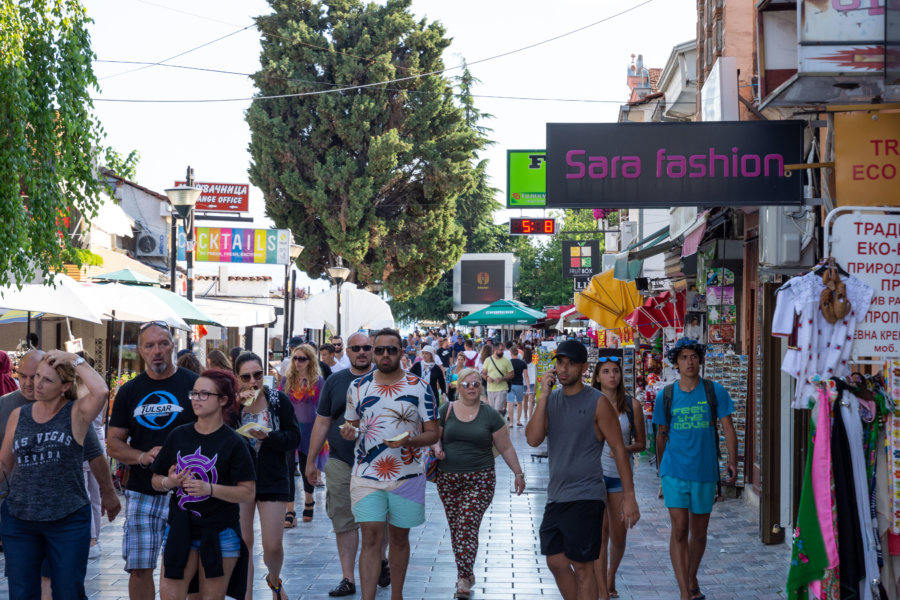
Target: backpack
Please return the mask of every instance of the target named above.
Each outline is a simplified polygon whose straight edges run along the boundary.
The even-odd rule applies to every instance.
[[[467,368],[474,368],[476,367],[476,363],[477,355],[474,357],[470,358],[464,354],[465,358],[465,361],[464,366]]]

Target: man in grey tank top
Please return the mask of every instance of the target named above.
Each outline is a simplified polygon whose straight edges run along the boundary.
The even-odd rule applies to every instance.
[[[554,577],[561,594],[567,600],[596,600],[599,593],[592,563],[600,557],[601,535],[606,495],[601,460],[604,440],[612,449],[624,488],[623,513],[612,517],[621,518],[629,528],[638,522],[640,515],[635,496],[632,477],[617,416],[609,402],[603,400],[599,391],[582,383],[587,366],[587,350],[579,341],[569,340],[560,343],[556,352],[556,367],[544,374],[540,386],[540,395],[534,413],[525,430],[527,442],[533,447],[539,446],[547,438],[550,476],[545,511],[540,530],[541,550]],[[561,389],[550,392],[558,379]]]

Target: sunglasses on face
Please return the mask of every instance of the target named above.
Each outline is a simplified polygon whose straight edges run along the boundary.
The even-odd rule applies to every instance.
[[[349,351],[356,353],[361,352],[367,352],[372,351],[373,347],[372,345],[355,345],[347,347]]]
[[[252,380],[261,380],[263,377],[263,371],[262,370],[251,373],[247,373],[239,375],[240,380],[246,383]]]
[[[618,363],[620,359],[620,357],[616,356],[613,356],[609,357],[600,357],[597,362],[603,363],[608,361]]]
[[[462,382],[462,386],[466,389],[477,389],[481,387],[481,382],[479,381],[475,381],[471,382]]]
[[[302,362],[306,362],[310,359],[306,356],[295,356],[291,359],[295,362],[304,363]]]
[[[391,356],[395,356],[400,353],[400,348],[396,346],[374,346],[374,353],[380,356],[386,353]]]

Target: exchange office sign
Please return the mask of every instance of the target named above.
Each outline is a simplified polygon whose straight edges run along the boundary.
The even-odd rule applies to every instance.
[[[831,235],[831,253],[848,272],[874,289],[874,295],[864,320],[858,324],[854,335],[853,356],[876,357],[900,356],[900,259],[900,214],[895,212],[888,214],[843,214],[835,218]]]
[[[756,122],[587,124],[547,124],[547,208],[610,208],[696,206],[798,205],[802,200],[802,176],[785,177],[784,165],[803,163],[803,121],[760,121]]]
[[[205,211],[228,212],[247,212],[249,208],[249,184],[243,184],[199,182],[195,182],[195,186],[201,189],[202,193],[195,206],[196,210]],[[174,185],[179,186],[186,185],[186,181],[176,181]]]

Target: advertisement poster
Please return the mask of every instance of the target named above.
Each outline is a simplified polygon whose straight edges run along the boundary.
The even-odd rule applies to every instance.
[[[709,324],[732,323],[736,323],[737,319],[736,306],[732,304],[724,304],[720,305],[713,305],[709,307]]]
[[[705,323],[706,325],[706,314],[699,312],[687,312],[685,318],[685,323],[683,333],[685,337],[702,342],[704,342],[706,338]]]
[[[461,262],[461,304],[489,304],[504,298],[504,284],[505,260],[467,260]]]
[[[507,208],[536,207],[544,207],[546,203],[546,150],[507,150]]]
[[[722,287],[718,286],[711,286],[707,288],[706,298],[708,306],[734,304],[734,286],[728,286]]]
[[[686,311],[706,311],[706,295],[697,291],[690,291],[686,293]]]
[[[733,286],[735,283],[735,277],[734,272],[726,268],[712,268],[707,273],[706,286]]]
[[[735,342],[735,324],[716,324],[709,326],[709,342],[713,344],[731,344]]]

